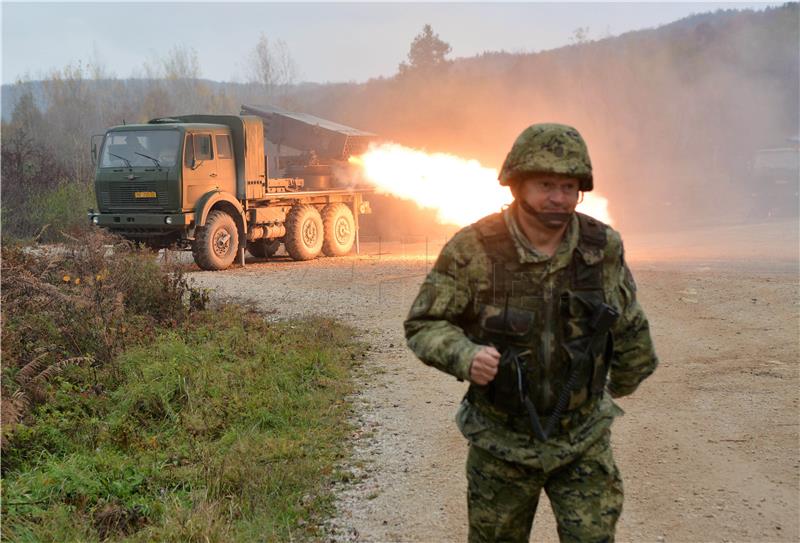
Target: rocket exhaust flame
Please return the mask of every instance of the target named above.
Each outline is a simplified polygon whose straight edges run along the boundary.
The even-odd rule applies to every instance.
[[[350,157],[350,163],[359,168],[364,180],[374,185],[379,193],[413,201],[422,207],[436,209],[440,223],[465,226],[488,214],[495,212],[513,200],[510,190],[497,183],[498,170],[482,166],[478,161],[466,159],[447,153],[429,153],[392,143],[372,144],[367,152],[357,157]],[[577,210],[610,224],[611,220],[607,210],[608,200],[595,193],[586,193]]]

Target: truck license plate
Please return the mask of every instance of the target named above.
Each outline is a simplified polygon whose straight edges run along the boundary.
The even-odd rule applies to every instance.
[[[157,193],[153,191],[140,191],[134,193],[135,198],[157,198]]]

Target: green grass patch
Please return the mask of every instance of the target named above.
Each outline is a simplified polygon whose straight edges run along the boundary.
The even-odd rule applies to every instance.
[[[28,208],[31,221],[42,226],[49,225],[41,236],[42,241],[63,241],[62,231],[69,231],[79,227],[88,228],[88,222],[86,214],[88,209],[97,207],[93,184],[88,184],[77,182],[63,182],[50,191],[43,191],[36,197],[29,201]]]
[[[230,307],[193,313],[184,323],[156,334],[153,341],[123,352],[111,364],[98,368],[85,365],[71,366],[50,383],[51,399],[35,408],[29,419],[17,425],[3,456],[3,537],[10,541],[278,541],[321,538],[318,526],[333,510],[329,486],[337,464],[346,454],[348,394],[351,390],[350,372],[363,348],[352,341],[352,331],[330,320],[320,318],[272,323],[245,309]]]
[[[87,216],[88,209],[97,207],[93,183],[88,183],[77,180],[64,180],[51,187],[36,187],[38,181],[29,179],[8,182],[24,183],[28,185],[17,197],[8,199],[4,202],[0,216],[1,230],[3,243],[14,242],[30,242],[35,238],[40,242],[63,242],[82,231],[90,228]],[[7,194],[3,192],[4,200]]]

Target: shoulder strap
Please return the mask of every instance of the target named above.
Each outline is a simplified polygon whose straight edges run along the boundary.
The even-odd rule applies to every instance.
[[[579,223],[579,237],[577,249],[573,254],[571,265],[571,285],[573,289],[586,291],[591,290],[602,291],[603,270],[602,265],[607,239],[607,226],[601,222],[581,213],[576,213]]]
[[[606,225],[590,216],[580,213],[576,213],[579,223],[579,239],[578,243],[580,248],[590,251],[604,250],[607,242],[607,238]]]
[[[515,262],[518,258],[514,244],[502,213],[495,213],[477,221],[473,226],[477,232],[487,254],[492,261],[496,263],[501,262]]]

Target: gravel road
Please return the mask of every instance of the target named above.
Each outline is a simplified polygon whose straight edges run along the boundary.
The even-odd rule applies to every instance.
[[[614,424],[613,447],[625,481],[626,501],[618,532],[618,541],[754,541],[800,541],[800,459],[799,388],[797,224],[778,223],[744,227],[735,226],[646,236],[626,236],[628,257],[639,285],[640,298],[650,319],[662,365],[636,394],[619,402],[627,414]],[[196,284],[213,289],[214,296],[245,302],[280,317],[312,313],[333,315],[356,327],[371,347],[355,400],[357,408],[351,481],[337,486],[338,514],[330,526],[331,539],[342,541],[462,541],[466,540],[465,444],[452,419],[466,385],[419,363],[405,347],[401,322],[442,243],[394,243],[362,244],[361,255],[299,263],[280,256],[270,262],[248,261],[246,267],[220,272],[190,272]],[[546,498],[542,498],[532,540],[558,541]]]

